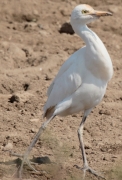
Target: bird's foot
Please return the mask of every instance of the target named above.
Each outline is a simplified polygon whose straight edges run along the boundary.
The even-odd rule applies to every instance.
[[[35,171],[35,172],[39,172],[31,165],[31,162],[26,155],[27,154],[24,155],[15,153],[9,150],[10,157],[11,156],[15,156],[21,158],[22,158],[22,160],[19,170],[19,176],[20,180],[22,176],[23,165],[26,163],[30,168],[31,169]]]
[[[92,174],[99,178],[100,178],[105,180],[106,178],[100,173],[94,170],[90,167],[88,166],[84,166],[83,168],[79,167],[76,165],[76,168],[83,170],[84,174],[83,179],[85,179],[85,177],[86,171],[87,171]]]

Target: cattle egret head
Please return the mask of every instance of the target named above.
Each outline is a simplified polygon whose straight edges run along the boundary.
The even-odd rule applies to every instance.
[[[105,11],[98,11],[94,10],[91,6],[84,4],[76,6],[72,12],[71,17],[71,24],[73,27],[77,24],[82,25],[82,26],[91,22],[97,19],[102,16],[107,16],[112,15],[112,13]]]

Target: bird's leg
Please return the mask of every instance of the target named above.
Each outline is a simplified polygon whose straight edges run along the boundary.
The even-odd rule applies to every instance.
[[[36,143],[42,133],[45,129],[48,124],[55,116],[53,115],[52,117],[42,124],[42,125],[39,129],[39,130],[35,136],[31,143],[25,152],[24,155],[20,155],[13,153],[11,153],[11,155],[16,156],[23,157],[23,158],[19,171],[19,178],[22,179],[22,174],[23,166],[25,162],[27,163],[29,167],[36,171],[31,165],[29,159],[28,161],[28,156],[30,152]]]
[[[45,129],[48,124],[54,117],[54,114],[52,117],[42,124],[42,125],[39,129],[39,130],[35,136],[31,143],[27,149],[25,153],[20,167],[19,174],[19,178],[22,178],[22,173],[24,162],[27,161],[27,163],[30,167],[30,164],[28,160],[27,159],[29,154],[31,150],[34,146],[42,133]],[[35,170],[34,167],[33,170]]]
[[[84,175],[83,179],[85,178],[85,174],[87,170],[88,171],[98,177],[102,177],[100,178],[105,179],[103,176],[98,173],[88,166],[88,164],[85,151],[83,140],[83,130],[84,124],[86,120],[87,116],[84,115],[82,119],[81,123],[78,130],[78,136],[80,144],[80,146],[82,154],[83,162],[83,166],[82,170],[84,171]]]
[[[78,130],[78,136],[80,144],[80,146],[82,154],[83,162],[84,168],[88,166],[87,158],[86,157],[84,145],[83,140],[83,128],[85,121],[87,117],[85,116],[84,116],[81,122],[80,126]]]

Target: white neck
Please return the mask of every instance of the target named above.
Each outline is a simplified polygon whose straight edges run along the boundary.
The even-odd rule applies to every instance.
[[[107,81],[111,79],[113,72],[113,70],[111,60],[109,55],[104,45],[97,35],[91,30],[86,26],[88,25],[83,25],[76,23],[78,24],[72,24],[72,26],[75,32],[82,38],[86,45],[85,52],[86,52],[85,54],[87,61],[85,61],[87,67],[91,72],[93,74],[99,76],[99,78],[105,79]]]
[[[100,40],[96,34],[90,29],[86,26],[88,25],[79,25],[81,24],[78,25],[77,23],[76,27],[74,24],[73,28],[76,33],[77,34],[82,38],[86,45],[87,46],[91,45],[92,42],[92,44],[95,43],[95,41],[99,39]]]

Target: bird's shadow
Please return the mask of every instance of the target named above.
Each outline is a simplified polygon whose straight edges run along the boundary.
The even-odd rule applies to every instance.
[[[13,171],[15,172],[12,174],[11,175],[12,171],[8,176],[8,171],[7,169],[7,173],[5,169],[2,170],[1,168],[0,175],[1,173],[0,178],[3,176],[7,176],[6,177],[10,176],[12,178],[18,178],[19,176],[19,169],[21,165],[22,161],[22,159],[20,158],[15,158],[17,159],[6,161],[2,161],[1,160],[0,165],[11,166],[15,165],[17,169]],[[35,164],[39,164],[37,165],[44,164],[50,164],[52,163],[49,158],[48,156],[43,156],[45,157],[34,157],[31,159],[28,160],[30,161],[32,165]],[[25,168],[25,172],[29,172],[31,170],[32,172],[32,170],[26,163],[24,170]],[[42,171],[37,171],[38,174],[42,173],[40,172]]]
[[[45,157],[32,157],[34,158],[30,159],[30,162],[34,164],[34,163],[39,165],[40,164],[50,164],[51,162],[48,156],[43,156]],[[16,158],[16,159],[3,162],[4,161],[0,162],[0,164],[8,165],[12,165],[16,164],[17,168],[18,167],[20,166],[22,162],[21,158]]]

